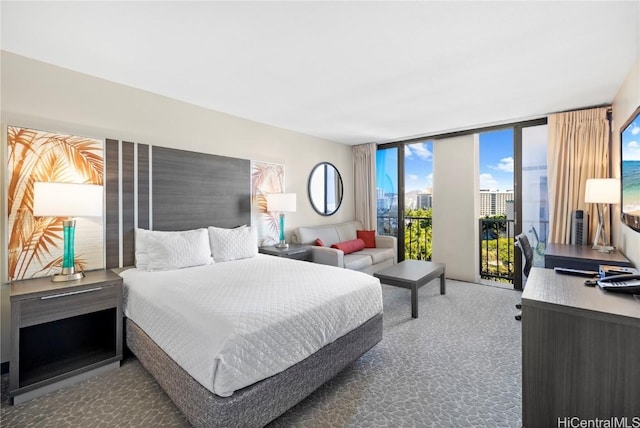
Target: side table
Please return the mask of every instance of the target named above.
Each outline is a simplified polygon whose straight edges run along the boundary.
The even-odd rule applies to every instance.
[[[12,282],[10,294],[11,308],[11,344],[9,394],[13,399],[13,404],[17,404],[90,377],[119,367],[123,355],[122,332],[122,278],[108,269],[85,272],[85,277],[78,280],[63,282],[52,282],[50,277],[24,280]]]
[[[278,248],[274,246],[269,246],[259,247],[259,252],[264,254],[298,260],[310,261],[311,257],[311,246],[302,244],[289,244],[289,247],[285,249]]]

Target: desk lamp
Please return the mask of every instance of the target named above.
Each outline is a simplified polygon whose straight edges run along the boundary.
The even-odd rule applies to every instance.
[[[280,231],[279,232],[279,243],[274,246],[277,248],[286,249],[290,246],[286,243],[284,230],[284,212],[296,212],[296,193],[280,193],[278,194],[267,194],[267,211],[272,212],[279,212]]]
[[[599,222],[594,238],[592,248],[604,252],[611,252],[615,249],[608,244],[605,221],[606,214],[610,204],[618,204],[620,201],[620,180],[613,178],[594,178],[586,180],[585,203],[596,203]],[[602,246],[598,243],[602,239]]]
[[[56,282],[76,280],[84,277],[84,273],[75,271],[74,243],[75,227],[75,217],[97,217],[102,216],[103,194],[103,187],[98,185],[49,182],[35,182],[34,187],[33,215],[37,217],[65,217],[63,224],[63,237],[64,241],[62,267],[61,273],[54,275],[52,281]]]

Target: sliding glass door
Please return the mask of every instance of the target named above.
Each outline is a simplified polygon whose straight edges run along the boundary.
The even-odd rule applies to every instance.
[[[478,277],[510,283],[517,289],[522,288],[522,258],[519,250],[514,248],[513,237],[521,232],[527,233],[535,251],[534,265],[543,265],[544,248],[548,234],[547,172],[546,161],[547,133],[546,118],[504,126],[436,136],[439,144],[449,144],[446,138],[477,135],[481,151],[475,162],[480,161],[476,213],[480,214],[479,252],[473,257],[480,258]],[[378,147],[376,163],[377,213],[377,230],[379,234],[395,236],[398,240],[398,260],[411,259],[430,260],[432,256],[432,210],[438,210],[437,200],[433,203],[433,137],[386,144]],[[474,168],[473,161],[467,158],[454,156],[450,165],[443,166],[445,179],[439,190],[447,195],[446,171],[457,171],[461,168]],[[457,223],[452,231],[463,230],[468,224]],[[449,210],[447,214],[456,213],[445,204],[440,210]],[[473,213],[468,221],[478,221],[478,217]],[[462,192],[470,199],[469,192]],[[440,245],[451,244],[448,240]]]
[[[480,278],[488,280],[505,283],[513,282],[514,266],[514,232],[514,127],[501,129],[479,132],[479,161],[480,247]]]
[[[522,128],[522,182],[520,198],[522,202],[522,225],[521,230],[527,234],[534,251],[534,266],[544,267],[544,252],[548,236],[549,211],[548,200],[547,173],[547,124]]]
[[[432,254],[432,222],[433,194],[433,141],[427,140],[404,145],[404,186],[405,190],[401,195],[401,199],[404,204],[404,222],[405,230],[403,236],[404,257],[408,259],[421,260],[431,260]]]
[[[378,234],[395,236],[398,241],[398,261],[406,259],[430,260],[432,251],[431,243],[432,231],[432,215],[433,142],[429,140],[406,143],[399,143],[382,146],[377,150],[376,173]]]

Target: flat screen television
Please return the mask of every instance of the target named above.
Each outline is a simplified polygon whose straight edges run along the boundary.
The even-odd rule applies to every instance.
[[[620,134],[621,146],[621,221],[634,230],[640,232],[640,105],[621,128]]]

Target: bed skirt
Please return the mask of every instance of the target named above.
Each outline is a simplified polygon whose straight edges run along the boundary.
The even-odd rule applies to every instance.
[[[219,397],[208,390],[193,378],[164,352],[142,329],[129,319],[125,322],[127,346],[139,360],[145,369],[150,372],[194,427],[262,427],[288,410],[365,353],[382,339],[383,323],[383,314],[379,313],[360,326],[324,347],[304,360],[280,373],[237,391],[231,397]]]

